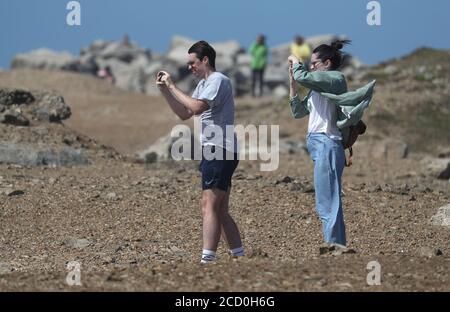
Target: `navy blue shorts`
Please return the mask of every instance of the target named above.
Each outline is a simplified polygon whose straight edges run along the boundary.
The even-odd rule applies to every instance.
[[[202,190],[211,189],[217,188],[226,192],[231,185],[232,175],[237,167],[239,162],[237,153],[232,153],[222,148],[214,146],[210,146],[212,154],[217,152],[214,151],[218,150],[217,153],[223,154],[222,159],[214,159],[210,160],[206,159],[204,155],[205,147],[202,148],[202,159],[199,166],[199,170],[202,175]]]

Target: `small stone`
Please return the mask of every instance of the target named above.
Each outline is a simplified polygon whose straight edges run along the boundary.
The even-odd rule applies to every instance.
[[[430,258],[437,256],[439,256],[443,254],[441,250],[438,248],[424,247],[420,247],[418,252],[420,256]]]
[[[434,215],[431,219],[431,223],[434,225],[438,226],[442,226],[450,228],[450,204],[440,207],[436,215]]]
[[[14,190],[12,191],[8,193],[7,192],[7,196],[11,197],[16,196],[20,196],[25,194],[25,192],[21,190]]]
[[[7,274],[8,274],[14,271],[14,268],[10,265],[9,264],[4,262],[0,262],[0,275]]]
[[[339,256],[343,254],[354,254],[357,252],[353,249],[339,244],[323,244],[319,249],[319,251],[320,255],[329,254],[333,256]]]
[[[67,246],[73,248],[82,249],[91,245],[91,243],[89,240],[85,239],[80,239],[70,238],[66,240],[65,239],[64,244]]]
[[[106,199],[113,200],[117,198],[117,197],[116,193],[112,192],[111,192],[106,195]]]

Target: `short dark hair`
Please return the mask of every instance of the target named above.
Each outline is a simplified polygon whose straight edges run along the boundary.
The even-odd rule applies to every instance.
[[[196,53],[197,57],[201,60],[206,56],[208,57],[210,66],[215,69],[215,64],[216,52],[212,46],[207,42],[202,40],[197,42],[193,45],[192,45],[188,51],[189,55],[191,53]]]
[[[320,45],[314,49],[313,53],[317,53],[319,59],[323,62],[329,59],[331,62],[331,70],[338,70],[342,63],[342,52],[340,51],[344,45],[352,43],[350,40],[338,40],[331,43],[331,45],[324,44]]]

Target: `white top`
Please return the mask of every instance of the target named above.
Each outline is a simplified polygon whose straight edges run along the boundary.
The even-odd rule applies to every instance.
[[[213,145],[221,147],[233,152],[237,152],[237,142],[234,130],[235,106],[231,82],[228,77],[219,72],[214,72],[206,79],[202,79],[198,84],[192,95],[193,98],[206,101],[209,105],[209,109],[204,111],[200,116],[202,128],[200,135],[200,141],[203,146],[208,145]]]
[[[342,140],[342,136],[336,124],[337,120],[337,112],[336,105],[328,101],[328,99],[322,96],[318,93],[313,90],[310,97],[308,100],[308,105],[310,109],[309,121],[308,128],[308,133],[325,133],[329,137],[334,140]]]

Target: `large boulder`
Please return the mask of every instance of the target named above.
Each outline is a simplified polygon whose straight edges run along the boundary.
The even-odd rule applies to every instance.
[[[404,159],[408,157],[409,151],[409,147],[407,143],[403,141],[398,139],[389,138],[384,140],[372,141],[363,141],[359,140],[355,142],[354,148],[355,152],[359,155],[367,157],[376,159],[391,160],[395,160]]]
[[[182,65],[186,66],[188,51],[189,49],[196,41],[190,38],[180,36],[176,35],[176,36],[172,37],[170,48],[167,54],[167,59],[168,59],[178,64],[178,65]]]
[[[43,48],[26,53],[18,54],[14,57],[11,66],[12,69],[26,68],[39,69],[47,69],[54,70],[61,69],[67,66],[72,63],[76,60],[75,56],[74,56],[67,52],[56,52],[46,48]]]
[[[245,53],[245,49],[238,42],[233,40],[234,41],[219,42],[211,44],[216,52],[216,67],[220,72],[228,73],[233,70],[236,65],[238,56],[241,54]]]
[[[52,122],[59,122],[66,119],[70,118],[71,114],[71,110],[69,106],[65,102],[64,98],[60,95],[55,93],[49,93],[45,92],[37,95],[37,102],[33,110],[33,113],[36,118],[41,121]]]
[[[58,94],[51,92],[35,91],[31,91],[19,89],[0,89],[0,123],[2,123],[19,126],[27,126],[30,124],[29,120],[34,119],[46,122],[58,122],[66,119],[71,116],[71,112],[70,108],[65,102],[63,97]]]
[[[88,159],[81,150],[78,150],[68,147],[57,148],[45,145],[29,145],[6,142],[0,142],[0,163],[9,164],[14,164],[32,166],[46,165],[55,166],[88,165]]]
[[[267,86],[271,89],[275,89],[277,86],[282,85],[287,85],[286,83],[288,79],[288,67],[286,64],[283,66],[276,66],[272,64],[269,64],[266,68],[264,76],[264,81],[266,85]]]
[[[25,104],[29,104],[35,101],[35,97],[33,96],[31,92],[25,90],[19,89],[8,89],[4,88],[6,89],[0,89],[0,105],[8,106]]]
[[[151,59],[151,51],[142,48],[135,44],[127,43],[120,41],[118,42],[112,42],[108,44],[101,50],[97,54],[99,58],[106,59],[114,59],[119,60],[126,63],[131,63],[139,57],[142,56],[149,60]]]
[[[199,157],[198,153],[195,154],[196,151],[194,147],[195,145],[197,148],[197,152],[200,151],[200,143],[196,140],[192,134],[188,138],[187,136],[181,137],[173,137],[170,132],[169,134],[160,138],[146,149],[142,151],[137,153],[136,157],[136,161],[140,163],[152,163],[165,161],[173,159],[171,151],[174,144],[176,141],[178,146],[184,145],[189,145],[191,148],[191,150],[186,152],[189,154],[190,159],[198,159]],[[177,152],[183,152],[182,150]]]
[[[449,180],[450,178],[450,158],[437,158],[427,157],[422,160],[422,163],[427,173],[436,178],[445,180]]]
[[[28,126],[31,122],[23,115],[21,110],[19,109],[9,109],[0,113],[0,123],[18,126]]]

